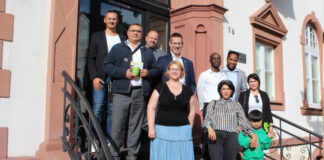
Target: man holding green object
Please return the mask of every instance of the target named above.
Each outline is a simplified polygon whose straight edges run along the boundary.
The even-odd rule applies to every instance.
[[[140,68],[138,67],[132,67],[132,73],[136,76],[138,76],[140,71]]]
[[[131,24],[127,32],[128,38],[126,42],[115,45],[106,58],[104,63],[104,67],[106,71],[112,78],[113,105],[112,124],[111,138],[112,154],[116,160],[120,159],[121,152],[127,151],[126,160],[136,160],[140,146],[140,133],[144,118],[146,99],[148,99],[153,88],[152,88],[151,83],[152,79],[159,75],[159,70],[156,66],[155,59],[151,50],[141,45],[142,33],[142,27],[138,24]]]

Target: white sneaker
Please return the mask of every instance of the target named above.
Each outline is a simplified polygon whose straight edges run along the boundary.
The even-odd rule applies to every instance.
[[[91,152],[96,152],[96,150],[94,144],[91,144]]]

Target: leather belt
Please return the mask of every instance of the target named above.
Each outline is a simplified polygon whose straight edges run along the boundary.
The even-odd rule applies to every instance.
[[[141,86],[131,86],[132,91],[133,90],[137,89],[141,89],[143,87]]]

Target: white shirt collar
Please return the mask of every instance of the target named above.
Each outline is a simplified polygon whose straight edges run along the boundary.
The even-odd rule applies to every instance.
[[[134,48],[133,49],[128,39],[125,41],[126,46],[127,45],[133,50],[138,47],[141,43],[142,42],[138,43],[138,45]]]
[[[223,71],[219,70],[218,72],[215,72],[211,69],[213,68],[209,68],[207,71],[209,72],[207,73],[221,73]]]
[[[181,53],[179,57],[178,57],[172,52],[171,51],[172,58],[173,60],[177,59],[182,60],[182,56]]]

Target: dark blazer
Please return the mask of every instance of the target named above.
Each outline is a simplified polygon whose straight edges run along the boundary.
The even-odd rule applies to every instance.
[[[192,93],[195,93],[196,86],[194,70],[192,61],[184,57],[182,57],[184,67],[185,71],[185,85],[189,87],[192,91]],[[157,64],[160,70],[160,75],[162,78],[162,82],[165,82],[169,79],[165,76],[165,73],[167,69],[168,65],[173,59],[172,60],[172,56],[170,53],[166,55],[158,58]]]
[[[263,118],[263,122],[273,123],[272,114],[271,116],[270,102],[268,94],[266,92],[259,90],[261,97],[263,105],[262,108]],[[246,90],[246,91],[241,92],[240,96],[238,100],[238,101],[241,105],[243,108],[245,114],[248,119],[249,102],[250,90]]]
[[[107,41],[106,38],[105,31],[99,31],[101,32],[96,32],[92,34],[90,43],[88,59],[88,68],[91,80],[92,80],[95,78],[101,78],[104,82],[107,77],[107,73],[104,70],[103,66],[105,57],[108,55]],[[121,42],[122,42],[126,39],[121,35],[119,35]]]
[[[115,93],[125,94],[130,93],[131,88],[131,84],[130,80],[126,78],[126,72],[130,67],[130,63],[132,60],[131,49],[124,43],[120,43],[113,46],[113,47],[104,61],[104,68],[107,73],[112,77],[112,92]],[[153,54],[151,50],[143,46],[140,47],[142,59],[143,64],[143,68],[147,69],[150,74],[146,77],[142,78],[142,84],[143,94],[145,97],[149,97],[153,89],[151,86],[151,79],[159,75],[159,70],[157,66],[156,67],[156,62]]]

